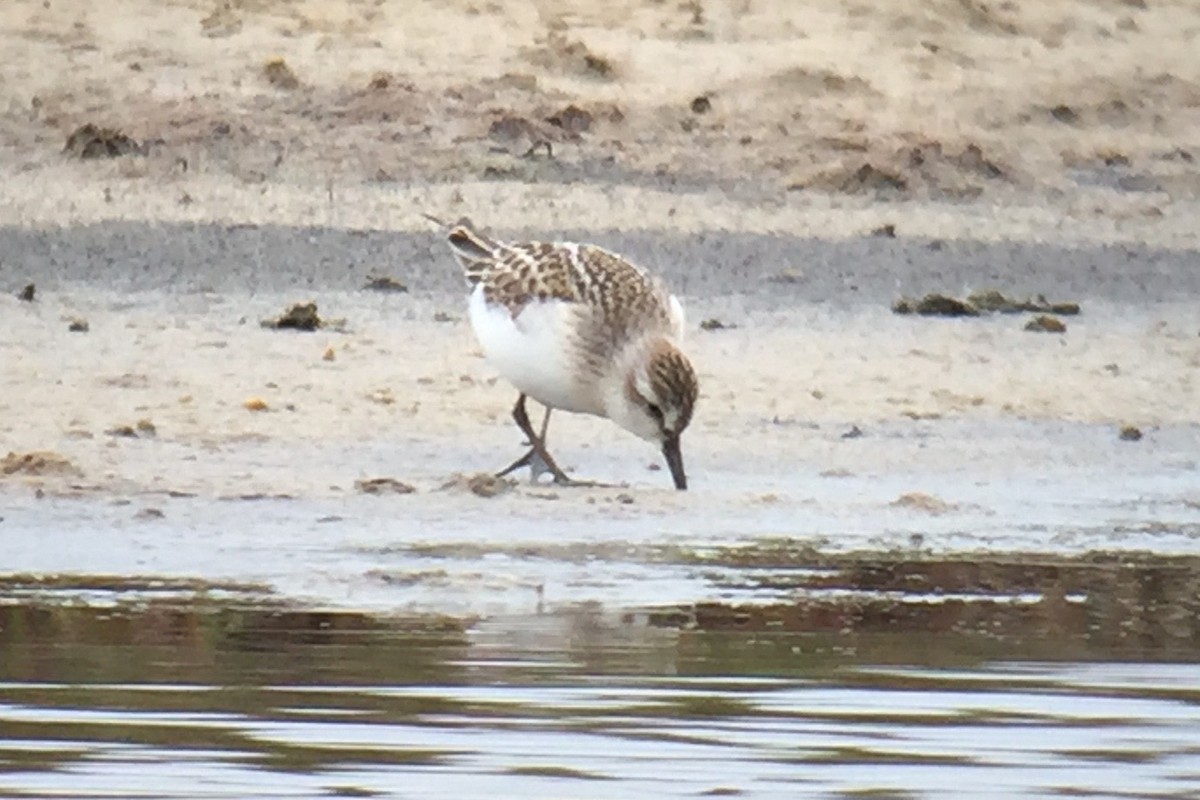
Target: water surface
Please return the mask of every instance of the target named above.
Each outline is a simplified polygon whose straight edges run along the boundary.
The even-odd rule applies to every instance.
[[[545,614],[469,619],[425,615],[403,617],[299,608],[260,597],[252,587],[72,579],[70,586],[34,579],[10,581],[0,611],[0,795],[16,797],[260,798],[273,797],[768,798],[1135,797],[1195,797],[1200,789],[1200,642],[1195,599],[1166,564],[1079,567],[1070,592],[1013,592],[1017,576],[1046,578],[1036,570],[965,564],[913,568],[912,563],[872,564],[809,571],[810,596],[797,602],[612,610],[589,604]],[[952,578],[967,571],[990,592],[955,592]]]

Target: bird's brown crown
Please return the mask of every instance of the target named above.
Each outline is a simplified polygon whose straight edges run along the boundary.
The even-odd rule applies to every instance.
[[[688,426],[692,418],[698,394],[698,380],[692,365],[678,348],[664,340],[657,345],[651,355],[646,371],[653,397],[646,398],[661,416],[661,425],[664,433],[678,435]]]

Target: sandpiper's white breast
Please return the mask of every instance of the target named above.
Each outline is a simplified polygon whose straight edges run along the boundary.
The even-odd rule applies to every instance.
[[[576,360],[570,350],[575,339],[572,334],[573,314],[569,303],[561,300],[532,301],[514,318],[506,306],[487,303],[483,285],[479,284],[472,291],[469,300],[469,318],[476,337],[488,361],[517,389],[543,405],[572,412],[596,413],[600,410],[589,399],[590,393],[583,391],[574,367]]]

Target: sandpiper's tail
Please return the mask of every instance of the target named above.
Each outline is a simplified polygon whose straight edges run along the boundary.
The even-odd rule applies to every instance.
[[[468,282],[472,285],[478,283],[493,265],[500,247],[496,241],[476,230],[471,221],[464,216],[451,226],[432,216],[425,213],[425,217],[447,231],[447,240],[453,252],[463,269]]]

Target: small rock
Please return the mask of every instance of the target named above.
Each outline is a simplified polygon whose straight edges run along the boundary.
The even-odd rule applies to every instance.
[[[139,510],[134,516],[134,519],[141,520],[163,519],[165,515],[162,510],[154,507],[147,507]]]
[[[899,314],[916,314],[924,316],[958,317],[969,316],[978,316],[980,312],[970,304],[952,297],[935,293],[927,295],[919,300],[901,298],[894,303],[892,307],[893,312]]]
[[[1051,116],[1056,120],[1065,124],[1076,124],[1079,120],[1079,116],[1077,112],[1069,106],[1064,104],[1060,104],[1050,109]]]
[[[690,104],[690,108],[693,113],[698,115],[707,113],[712,109],[712,103],[710,97],[706,95],[702,95],[694,98]]]
[[[862,430],[857,425],[853,425],[850,429],[841,435],[841,439],[854,439],[862,437],[864,434]]]
[[[287,90],[299,89],[300,81],[290,67],[282,57],[274,57],[265,62],[263,68],[263,74],[271,85]]]
[[[1120,430],[1119,435],[1119,439],[1123,441],[1138,441],[1143,438],[1143,433],[1138,427],[1131,425],[1125,425]]]
[[[1022,304],[1008,297],[998,290],[989,289],[974,292],[967,296],[967,301],[977,308],[982,311],[1004,313],[1015,313],[1025,310]]]
[[[64,151],[81,159],[112,158],[141,152],[142,148],[135,140],[116,129],[98,127],[90,122],[81,126],[71,133],[64,146]]]
[[[825,478],[846,478],[853,477],[854,473],[849,470],[841,468],[834,468],[825,470],[819,473],[819,476]]]
[[[0,460],[0,475],[11,475],[18,474],[34,476],[57,475],[70,475],[77,476],[81,474],[80,470],[76,467],[65,457],[52,451],[34,451],[25,453],[9,452],[6,457]]]
[[[269,404],[264,400],[257,397],[253,397],[243,401],[243,407],[247,410],[253,412],[261,412],[269,410]]]
[[[558,111],[546,118],[546,122],[571,134],[581,134],[587,132],[595,121],[592,113],[575,105],[571,104]]]
[[[71,332],[89,332],[89,324],[86,319],[78,317],[69,319],[68,330]]]
[[[734,329],[738,326],[734,324],[727,324],[716,318],[710,318],[701,322],[699,327],[705,331],[713,331]]]
[[[261,321],[262,327],[279,330],[288,329],[311,332],[320,329],[325,324],[318,315],[317,306],[314,302],[295,304],[277,318]]]
[[[956,506],[932,495],[920,492],[905,493],[890,504],[892,507],[913,509],[923,511],[936,516],[954,510]]]
[[[875,237],[888,238],[896,238],[896,228],[895,224],[889,223],[871,230],[871,235]]]
[[[393,392],[387,388],[380,388],[371,391],[365,395],[366,399],[371,402],[386,406],[394,404],[396,400]]]
[[[801,283],[805,278],[803,271],[792,269],[786,269],[767,278],[768,282],[783,284],[794,284]]]
[[[467,488],[473,493],[480,497],[491,498],[510,491],[515,485],[513,481],[487,473],[479,473],[468,478],[466,482]]]
[[[1047,315],[1040,315],[1030,320],[1024,327],[1024,330],[1034,332],[1059,333],[1057,334],[1065,333],[1067,329],[1065,324],[1060,320],[1054,317]]]
[[[457,321],[456,317],[449,313],[444,311],[436,311],[433,316],[433,321],[441,323],[448,323]]]
[[[130,438],[137,438],[137,433],[133,426],[127,425],[119,425],[121,426],[116,426],[106,431],[107,434],[112,436]]]
[[[29,282],[17,295],[18,299],[24,302],[34,302],[36,290],[35,284]]]
[[[335,351],[333,347],[327,347],[323,354],[322,359],[327,362],[331,362],[336,359],[336,355]]]
[[[1022,300],[1011,297],[995,289],[988,289],[971,293],[963,300],[941,294],[929,294],[919,300],[902,297],[893,304],[892,311],[898,314],[918,314],[928,316],[978,316],[982,313],[1014,313],[1031,312],[1047,314],[1075,315],[1080,313],[1080,304],[1071,302],[1051,303],[1042,295]]]
[[[583,66],[586,73],[594,77],[608,80],[613,78],[615,70],[611,61],[605,57],[588,52],[584,54],[583,61]]]
[[[516,481],[508,478],[500,477],[490,473],[478,473],[469,475],[461,474],[456,474],[439,488],[443,490],[465,490],[483,498],[492,498],[512,490],[517,485]]]
[[[376,291],[394,293],[401,293],[408,292],[408,286],[399,280],[388,276],[369,276],[367,282],[363,285],[364,290]]]
[[[1007,296],[994,288],[971,293],[966,299],[967,303],[984,312],[1010,313],[1032,312],[1065,315],[1076,315],[1080,313],[1079,303],[1051,303],[1042,295],[1022,300]]]
[[[615,502],[622,504],[630,505],[635,503],[635,499],[633,495],[626,493],[620,493],[613,498]]]
[[[390,477],[382,477],[384,478],[364,479],[355,481],[355,487],[361,493],[374,495],[395,494],[399,495],[410,494],[416,491],[414,487]]]

